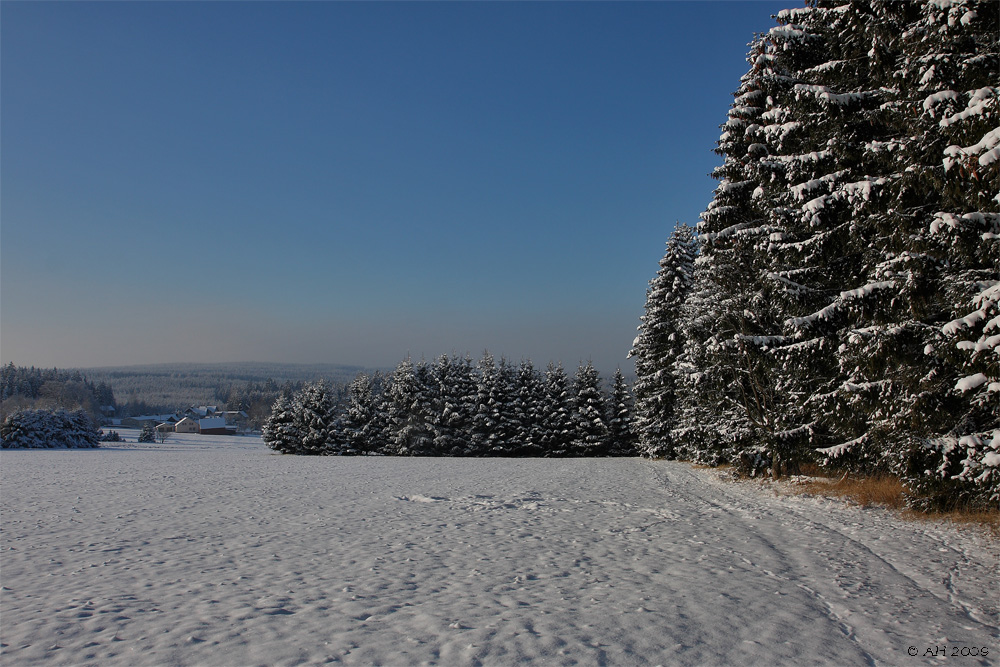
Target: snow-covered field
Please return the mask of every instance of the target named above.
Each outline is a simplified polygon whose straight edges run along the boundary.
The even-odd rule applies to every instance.
[[[461,459],[307,458],[274,455],[253,438],[172,435],[166,443],[82,451],[3,451],[0,455],[0,640],[4,665],[277,665],[330,663],[404,665],[506,665],[526,661],[557,665],[732,665],[999,664],[997,546],[974,533],[814,498],[777,498],[749,485],[722,483],[714,472],[674,463],[626,459]],[[963,648],[989,651],[987,658],[950,656]],[[945,645],[949,657],[921,658]]]

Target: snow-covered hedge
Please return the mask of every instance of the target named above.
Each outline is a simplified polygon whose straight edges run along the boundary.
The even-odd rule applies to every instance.
[[[9,415],[0,426],[0,447],[7,449],[77,448],[99,448],[100,433],[86,413],[82,411],[60,410],[20,410]]]

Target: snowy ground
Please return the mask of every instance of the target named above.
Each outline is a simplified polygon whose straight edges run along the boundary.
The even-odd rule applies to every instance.
[[[505,665],[530,660],[552,665],[806,665],[999,664],[997,547],[976,534],[813,498],[776,498],[752,487],[721,482],[714,473],[673,463],[625,459],[578,460],[309,458],[273,455],[257,439],[173,435],[167,443],[86,451],[3,451],[0,455],[0,638],[3,664],[196,665],[384,664]],[[963,648],[990,652],[983,658],[950,656]],[[949,657],[920,658],[945,645]]]

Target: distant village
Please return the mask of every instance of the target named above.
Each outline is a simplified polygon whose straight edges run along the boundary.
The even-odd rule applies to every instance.
[[[214,435],[233,435],[247,430],[248,414],[243,411],[225,411],[216,406],[202,406],[191,406],[182,413],[155,415],[143,415],[111,420],[111,425],[126,428],[142,428],[149,424],[159,433],[176,433]]]

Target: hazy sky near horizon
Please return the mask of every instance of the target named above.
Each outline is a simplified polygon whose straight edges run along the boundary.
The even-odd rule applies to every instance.
[[[746,63],[747,42],[775,24],[770,16],[790,2],[297,2],[2,2],[0,11],[0,359],[21,365],[79,367],[174,362],[278,361],[393,366],[402,358],[483,352],[573,367],[589,357],[603,373],[632,368],[626,358],[653,274],[675,221],[696,222],[716,184],[707,174],[721,161],[712,151]]]

